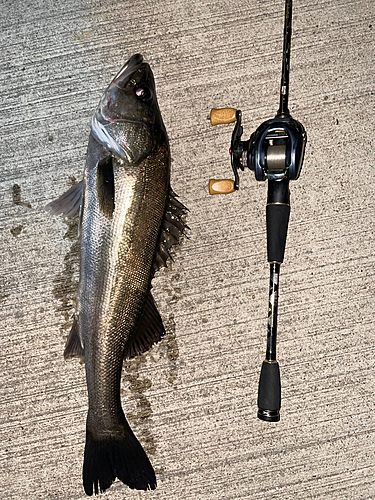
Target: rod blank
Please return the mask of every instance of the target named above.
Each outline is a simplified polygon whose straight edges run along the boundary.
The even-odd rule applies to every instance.
[[[292,0],[286,0],[285,7],[284,35],[283,55],[282,70],[282,74],[280,90],[280,106],[278,111],[277,116],[285,115],[289,115],[288,103],[289,91],[289,80],[290,58],[291,41],[292,21]]]

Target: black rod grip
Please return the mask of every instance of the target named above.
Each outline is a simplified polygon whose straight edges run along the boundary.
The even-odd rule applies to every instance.
[[[290,206],[285,204],[268,204],[266,208],[267,234],[267,246],[268,262],[272,262],[283,263],[284,257],[290,211]]]
[[[281,394],[281,386],[279,366],[277,361],[269,362],[264,360],[262,366],[259,383],[258,398],[258,418],[265,421],[276,422],[280,420]]]

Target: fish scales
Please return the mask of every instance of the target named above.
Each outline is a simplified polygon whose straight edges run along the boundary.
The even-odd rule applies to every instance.
[[[100,409],[114,406],[112,388],[119,385],[117,381],[122,365],[122,355],[130,333],[135,327],[143,306],[149,287],[151,268],[165,208],[169,182],[169,172],[166,166],[168,159],[168,147],[164,143],[155,154],[148,157],[141,166],[131,167],[118,160],[114,162],[114,182],[116,197],[116,207],[111,219],[105,218],[98,205],[96,186],[97,169],[95,165],[87,171],[87,186],[83,211],[82,236],[81,288],[79,293],[80,307],[78,311],[84,343],[87,378],[89,390],[89,417],[88,424],[99,437],[103,427],[107,433],[108,425],[103,426],[103,420],[108,419],[107,412]],[[117,416],[110,424],[117,425]],[[114,396],[119,397],[119,390]]]
[[[103,95],[92,121],[84,179],[46,207],[51,213],[72,217],[80,214],[81,263],[79,288],[74,322],[64,350],[64,358],[79,357],[85,362],[88,397],[88,410],[83,471],[83,485],[88,496],[107,490],[117,477],[131,488],[143,490],[156,488],[155,472],[145,452],[130,428],[121,406],[120,385],[123,358],[136,356],[146,351],[163,337],[165,330],[151,294],[151,280],[155,272],[166,263],[171,247],[177,243],[187,227],[183,219],[187,209],[179,202],[170,187],[170,156],[168,139],[157,102],[152,70],[138,53],[122,67]]]

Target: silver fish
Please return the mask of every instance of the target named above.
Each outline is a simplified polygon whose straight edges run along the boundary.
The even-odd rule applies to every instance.
[[[170,248],[179,241],[187,226],[183,219],[187,209],[179,202],[170,187],[170,155],[168,138],[158,105],[152,71],[141,55],[136,54],[127,61],[106,90],[92,119],[84,179],[46,207],[52,213],[72,217],[80,214],[81,259],[79,288],[74,322],[64,352],[65,358],[80,357],[85,363],[89,405],[86,428],[86,441],[83,469],[83,483],[86,495],[106,491],[117,477],[131,488],[143,490],[156,488],[156,477],[149,459],[127,423],[120,401],[120,383],[123,358],[130,358],[146,351],[165,334],[162,321],[150,291],[152,278],[156,270],[166,265]]]

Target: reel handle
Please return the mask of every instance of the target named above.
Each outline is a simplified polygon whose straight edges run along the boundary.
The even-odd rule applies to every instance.
[[[227,124],[235,122],[237,119],[236,114],[237,110],[233,108],[212,108],[210,114],[210,121],[212,126],[214,126],[220,124]]]
[[[228,179],[209,179],[209,195],[222,194],[229,194],[239,189],[239,176],[237,170],[237,166],[234,159],[240,140],[242,134],[241,117],[241,111],[233,108],[211,108],[210,119],[212,127],[219,124],[227,124],[236,122],[235,128],[232,134],[232,138],[230,151],[232,167],[235,179],[234,180]]]
[[[228,179],[209,179],[209,194],[211,195],[222,194],[227,194],[231,193],[235,191],[235,184],[234,180]]]

